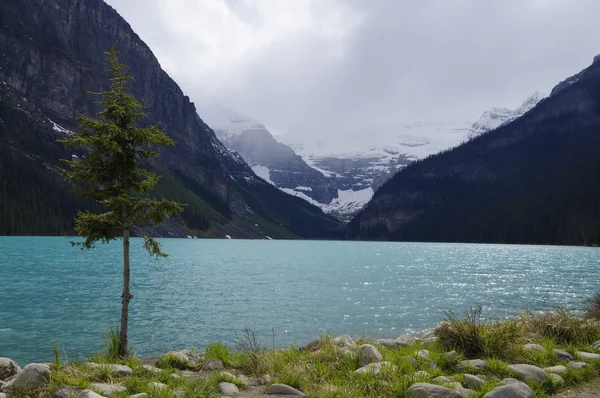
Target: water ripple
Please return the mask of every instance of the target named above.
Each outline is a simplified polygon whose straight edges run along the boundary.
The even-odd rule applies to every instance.
[[[156,261],[144,255],[140,240],[132,244],[132,290],[135,297],[131,307],[131,343],[139,355],[145,356],[190,346],[201,348],[209,342],[219,340],[234,346],[244,327],[255,327],[266,344],[271,344],[273,329],[277,345],[302,344],[322,332],[378,335],[391,338],[406,331],[417,332],[433,327],[443,316],[443,310],[461,312],[480,303],[488,317],[515,316],[522,308],[550,309],[559,305],[573,309],[581,308],[582,301],[596,289],[599,275],[600,250],[592,248],[448,244],[340,242],[174,240],[163,240],[164,248],[171,256],[166,260]],[[14,358],[22,362],[52,359],[52,342],[58,341],[71,358],[86,355],[101,348],[103,329],[119,324],[121,273],[119,245],[114,243],[88,252],[73,249],[65,238],[20,238],[0,237],[0,260],[3,284],[0,293],[0,355]]]

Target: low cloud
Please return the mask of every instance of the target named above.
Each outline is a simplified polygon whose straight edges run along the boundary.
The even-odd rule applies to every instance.
[[[600,50],[595,40],[600,33],[596,18],[600,13],[600,2],[593,0],[405,0],[107,0],[130,24],[155,53],[163,66],[194,102],[225,105],[251,116],[278,132],[294,129],[313,134],[332,134],[341,136],[349,129],[368,131],[372,126],[412,123],[423,121],[475,120],[481,112],[492,106],[516,107],[529,95],[538,90],[547,92],[559,81],[586,67]]]

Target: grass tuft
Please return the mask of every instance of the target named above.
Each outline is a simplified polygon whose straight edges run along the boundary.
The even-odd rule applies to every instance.
[[[482,307],[478,306],[477,308],[469,310],[464,318],[458,318],[453,312],[445,311],[446,320],[439,324],[435,331],[436,336],[438,337],[441,345],[447,349],[451,349],[459,351],[467,358],[474,358],[483,356],[496,357],[504,357],[509,353],[514,351],[515,340],[522,334],[516,321],[498,321],[486,323],[481,320]]]
[[[600,325],[596,322],[571,313],[562,308],[558,308],[554,311],[541,313],[535,313],[532,311],[527,311],[521,315],[521,322],[524,326],[527,332],[532,332],[537,333],[546,338],[551,339],[559,344],[588,345],[600,339]]]

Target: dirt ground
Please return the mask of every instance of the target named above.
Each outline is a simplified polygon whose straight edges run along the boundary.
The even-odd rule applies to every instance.
[[[600,398],[600,379],[596,379],[591,382],[581,386],[571,389],[566,390],[554,396],[556,398]]]

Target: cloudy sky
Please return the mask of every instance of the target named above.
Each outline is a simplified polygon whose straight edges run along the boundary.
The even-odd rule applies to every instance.
[[[485,109],[494,106],[515,107],[536,90],[548,92],[556,83],[586,67],[600,51],[600,26],[597,22],[600,6],[599,0],[105,0],[124,17],[154,52],[163,67],[197,104],[222,104],[253,117],[277,132],[305,129],[320,133],[337,134],[350,126],[370,125],[375,121],[386,124],[437,121],[475,121]]]

